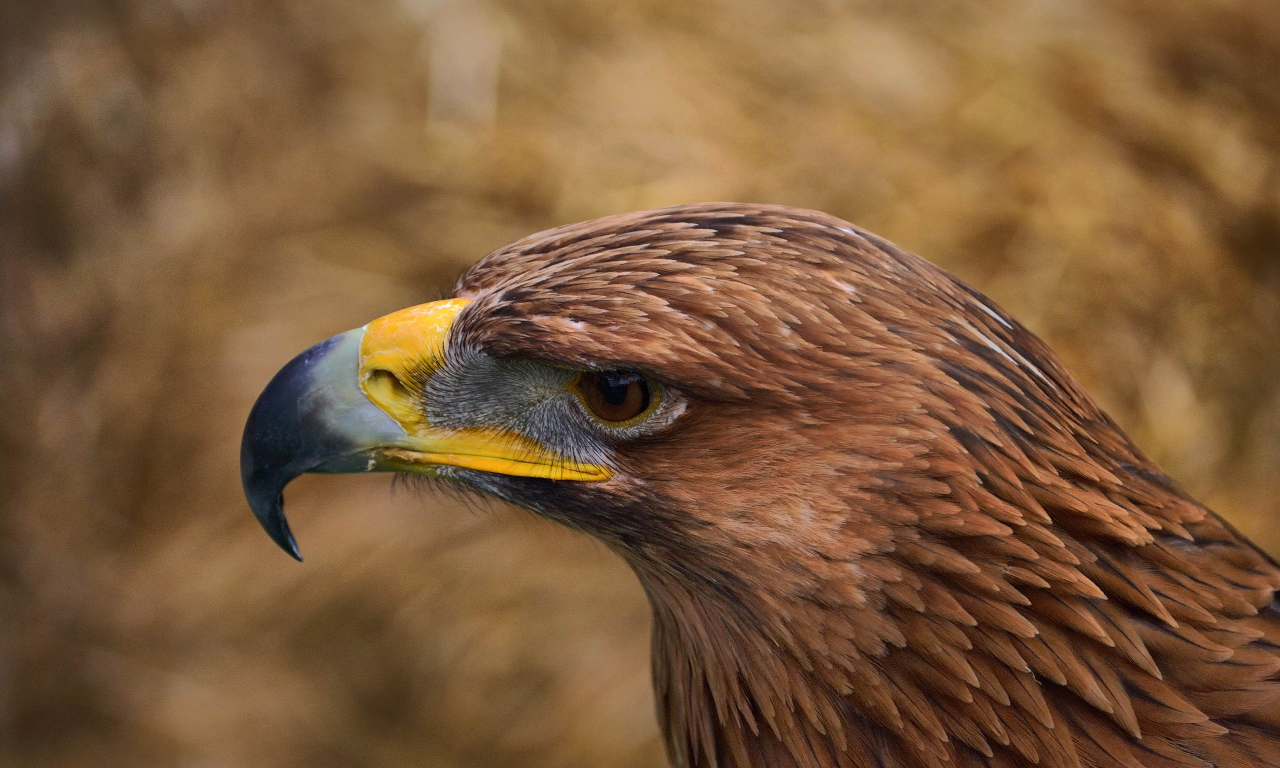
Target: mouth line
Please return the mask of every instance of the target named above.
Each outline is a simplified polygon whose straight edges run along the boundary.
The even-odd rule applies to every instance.
[[[516,459],[476,453],[418,451],[404,448],[385,448],[378,451],[380,465],[396,470],[427,474],[435,467],[449,466],[511,476],[547,479],[555,481],[563,480],[597,482],[610,479],[613,475],[608,469],[595,465],[586,465],[571,461],[559,462],[542,462]]]

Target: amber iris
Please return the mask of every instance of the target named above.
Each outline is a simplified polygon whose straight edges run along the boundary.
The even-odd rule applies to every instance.
[[[650,387],[644,377],[634,372],[618,370],[583,373],[578,382],[578,389],[583,401],[596,417],[607,422],[625,422],[642,414],[649,408],[651,401]]]

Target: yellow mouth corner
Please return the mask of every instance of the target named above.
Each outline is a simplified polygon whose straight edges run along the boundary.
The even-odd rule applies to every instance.
[[[605,481],[614,474],[605,467],[571,461],[523,436],[509,432],[492,432],[478,429],[446,430],[427,423],[420,381],[442,366],[448,334],[459,312],[470,303],[469,299],[456,298],[409,307],[366,324],[360,347],[358,381],[365,396],[400,424],[406,434],[405,439],[378,451],[381,465],[389,469],[426,472],[432,467],[444,465],[513,476],[582,481]]]

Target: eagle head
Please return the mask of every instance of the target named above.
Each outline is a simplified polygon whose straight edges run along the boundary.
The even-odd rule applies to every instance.
[[[779,207],[713,203],[616,216],[539,233],[490,254],[459,280],[454,298],[403,310],[322,342],[294,359],[269,383],[251,412],[242,443],[242,478],[252,510],[278,544],[298,556],[282,510],[282,488],[302,472],[396,471],[428,476],[497,497],[597,537],[630,563],[654,605],[654,680],[672,760],[680,765],[1028,765],[1134,765],[1114,756],[1131,745],[1200,757],[1226,730],[1212,719],[1232,707],[1184,692],[1168,666],[1184,645],[1199,664],[1255,642],[1267,629],[1252,625],[1278,582],[1276,568],[1213,515],[1178,491],[1073,381],[1043,343],[985,297],[927,262],[833,216]],[[1245,655],[1252,665],[1229,684],[1274,701],[1276,658]],[[1227,558],[1202,543],[1233,549]],[[1220,634],[1240,631],[1235,647]]]

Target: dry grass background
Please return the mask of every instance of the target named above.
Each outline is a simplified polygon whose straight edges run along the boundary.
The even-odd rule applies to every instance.
[[[628,571],[599,546],[508,509],[467,510],[448,500],[393,492],[388,478],[303,478],[290,489],[290,509],[307,562],[295,565],[261,533],[239,495],[238,433],[253,398],[278,366],[307,345],[399,307],[438,297],[467,265],[504,242],[549,226],[626,210],[701,200],[767,201],[823,209],[866,226],[962,275],[1042,334],[1134,437],[1179,480],[1273,552],[1280,547],[1280,4],[1263,0],[895,0],[891,2],[614,0],[116,0],[3,3],[0,20],[0,766],[662,766],[647,678],[647,606]]]

